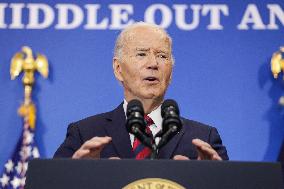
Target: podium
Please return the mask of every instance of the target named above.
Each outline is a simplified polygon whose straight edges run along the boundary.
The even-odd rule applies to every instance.
[[[184,188],[189,189],[283,189],[283,185],[281,167],[280,163],[250,162],[218,161],[193,161],[155,160],[84,160],[59,159],[45,160],[37,159],[30,162],[28,169],[25,189],[86,189],[119,189],[123,188],[128,189],[180,189]]]

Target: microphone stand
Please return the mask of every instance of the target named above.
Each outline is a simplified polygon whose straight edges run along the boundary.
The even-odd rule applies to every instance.
[[[151,155],[150,159],[152,160],[157,159],[158,153],[158,149],[156,143],[155,145],[155,141],[152,145],[151,149],[152,149]]]
[[[160,140],[157,146],[155,143],[155,137],[153,138],[154,142],[151,147],[152,151],[151,154],[151,158],[150,158],[151,160],[156,159],[157,159],[159,149],[163,147],[169,140],[169,138],[171,134],[176,132],[177,131],[177,127],[178,126],[175,125],[171,126],[167,132],[162,135]],[[158,135],[159,137],[159,134]],[[157,135],[156,136],[157,138]]]
[[[144,144],[144,145],[149,147],[150,149],[151,147],[151,154],[150,158],[151,160],[156,159],[157,159],[158,153],[158,148],[156,144],[155,143],[155,139],[154,137],[150,137],[146,135],[144,135],[144,133],[139,130],[138,127],[132,127],[132,131],[134,135],[138,136],[140,137],[138,137],[142,144]],[[153,140],[153,143],[151,144],[150,140]]]

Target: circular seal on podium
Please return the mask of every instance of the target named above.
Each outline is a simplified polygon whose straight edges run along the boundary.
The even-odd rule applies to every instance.
[[[145,178],[147,179],[142,179],[135,181],[131,183],[130,183],[121,189],[186,189],[186,188],[177,183],[166,179],[156,178]]]

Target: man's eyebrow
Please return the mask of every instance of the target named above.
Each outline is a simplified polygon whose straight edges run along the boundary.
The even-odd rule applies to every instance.
[[[169,54],[169,52],[168,51],[160,50],[155,51],[158,53],[162,53]]]
[[[136,48],[137,51],[149,51],[151,49],[149,48]]]

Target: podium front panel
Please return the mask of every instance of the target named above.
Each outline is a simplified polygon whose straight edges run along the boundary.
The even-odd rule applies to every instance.
[[[120,189],[138,180],[150,178],[166,179],[182,186],[187,189],[283,189],[283,185],[281,167],[280,163],[246,162],[218,161],[185,161],[163,160],[78,160],[64,159],[42,160],[38,159],[30,162],[29,165],[25,189],[55,189],[59,188],[78,189]],[[173,186],[169,187],[153,183],[143,184],[132,188],[135,189],[168,189],[170,188],[175,189]]]

